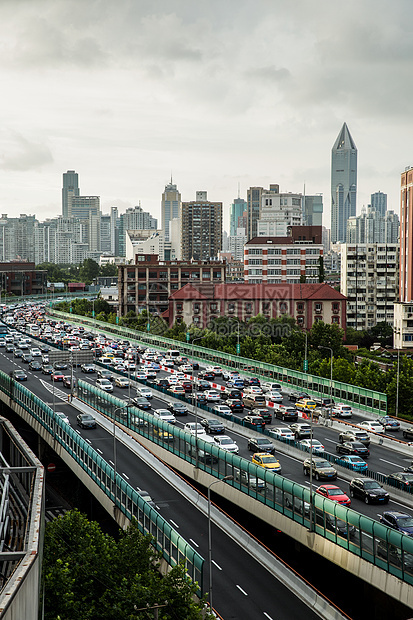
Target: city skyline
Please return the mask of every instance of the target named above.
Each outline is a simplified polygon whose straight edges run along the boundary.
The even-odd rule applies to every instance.
[[[413,47],[407,30],[413,8],[407,0],[392,3],[372,2],[339,4],[322,0],[315,5],[300,0],[290,5],[275,1],[211,3],[202,6],[187,2],[136,3],[126,0],[115,6],[104,0],[97,6],[74,1],[1,2],[2,48],[0,71],[3,87],[0,165],[0,203],[4,214],[32,213],[40,220],[55,216],[61,209],[61,174],[67,170],[77,170],[83,195],[99,195],[104,214],[116,205],[120,212],[139,204],[160,221],[161,194],[172,175],[184,200],[190,200],[197,190],[206,190],[211,200],[224,202],[224,229],[229,230],[229,206],[238,195],[245,199],[248,187],[279,184],[281,192],[302,192],[305,184],[307,194],[324,194],[324,225],[329,227],[330,149],[344,121],[349,126],[359,152],[357,214],[376,191],[388,194],[388,209],[399,212],[399,174],[412,163],[408,136],[410,123],[410,86],[404,78],[413,62]],[[354,10],[361,17],[354,23]]]

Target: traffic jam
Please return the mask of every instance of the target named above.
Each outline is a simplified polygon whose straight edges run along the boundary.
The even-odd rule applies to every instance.
[[[361,508],[363,504],[387,504],[392,499],[392,510],[383,511],[378,518],[398,530],[403,517],[413,519],[406,511],[413,486],[413,463],[405,446],[411,428],[388,416],[368,420],[346,403],[336,403],[329,396],[313,397],[306,393],[285,388],[279,383],[212,365],[205,367],[181,354],[178,341],[176,348],[163,351],[111,336],[47,315],[45,304],[26,304],[2,306],[2,323],[6,330],[0,336],[0,354],[13,361],[12,377],[19,382],[42,376],[73,394],[79,377],[92,383],[101,390],[113,393],[152,415],[233,453],[247,458],[257,465],[285,476],[304,478],[304,485],[310,475],[316,483],[316,493],[346,506]],[[58,347],[75,354],[79,351],[89,352],[91,361],[77,366],[60,361],[50,362],[51,354]],[[80,413],[75,421],[78,427],[85,430],[96,427],[96,421],[91,415],[87,421]],[[283,454],[285,444],[300,448],[301,458]],[[369,471],[384,474],[385,490],[375,476],[369,476]],[[377,438],[397,438],[389,449]],[[340,421],[339,431],[330,424],[320,424],[321,420]],[[226,428],[226,420],[237,421],[236,430]],[[342,478],[335,465],[345,468],[349,476]],[[397,498],[390,497],[388,486],[398,489]],[[399,500],[400,490],[407,490],[406,501]],[[166,432],[161,438],[167,441],[174,437]],[[195,405],[197,409],[197,422],[192,412]]]

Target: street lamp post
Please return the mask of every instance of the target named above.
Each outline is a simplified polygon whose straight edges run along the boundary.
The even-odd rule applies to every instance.
[[[203,336],[192,339],[192,357],[193,389],[192,394],[193,392],[193,403],[195,419],[195,433],[196,455],[196,469],[199,465],[198,454],[198,417],[197,412],[198,414],[197,403],[197,396],[195,375],[194,364],[194,344],[195,342],[203,339]]]
[[[399,401],[399,390],[400,368],[400,349],[398,346],[397,351],[397,369],[396,390],[396,400],[395,411],[395,415],[396,419],[398,417]],[[400,331],[399,327],[394,329],[394,334],[400,335]]]
[[[113,418],[113,442],[114,464],[114,505],[116,509],[117,493],[116,477],[117,475],[117,461],[116,438],[116,416],[117,412],[126,409],[132,405],[129,403],[124,406],[115,408]]]
[[[213,585],[212,574],[212,544],[211,521],[211,487],[215,484],[229,480],[233,480],[233,476],[229,475],[222,478],[223,479],[213,481],[208,487],[207,495],[208,501],[208,552],[209,574],[209,599],[210,609],[212,613],[213,607],[213,598],[212,589]]]

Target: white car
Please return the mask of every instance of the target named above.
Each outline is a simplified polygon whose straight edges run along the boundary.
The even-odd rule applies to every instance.
[[[280,392],[273,391],[271,392],[267,392],[264,394],[266,399],[266,400],[277,403],[282,403],[283,401],[283,397]]]
[[[189,422],[184,425],[183,430],[189,432],[194,435],[200,436],[202,435],[206,435],[206,431],[204,427],[199,423],[191,422]]]
[[[108,392],[112,392],[113,390],[113,385],[111,381],[107,379],[101,378],[100,378],[96,380],[96,386],[101,389]]]
[[[183,396],[185,395],[185,390],[183,386],[177,384],[170,386],[169,391],[173,394],[175,394]]]
[[[173,368],[174,366],[174,361],[171,359],[165,359],[165,358],[160,361],[160,365],[165,367],[168,368]]]
[[[180,371],[186,374],[191,374],[192,370],[192,367],[193,366],[184,364],[185,365],[181,365],[179,368]]]
[[[55,414],[57,417],[61,419],[65,423],[70,425],[70,422],[68,417],[62,412],[60,412],[56,411]]]
[[[295,436],[293,432],[287,427],[280,427],[278,428],[270,429],[269,434],[272,436],[278,439],[285,440],[290,440],[294,441],[295,440]]]
[[[149,400],[153,398],[153,394],[152,392],[149,388],[145,387],[139,387],[136,389],[136,393],[138,397],[143,397]]]
[[[215,411],[221,414],[221,415],[230,416],[232,415],[232,412],[230,408],[226,405],[216,405],[213,407],[214,411]]]
[[[42,355],[42,353],[39,348],[33,348],[30,350],[30,354],[34,357],[41,357]]]
[[[376,433],[383,434],[385,433],[385,429],[378,421],[372,420],[366,420],[359,423],[358,426],[370,432],[371,431]]]
[[[140,370],[139,370],[134,374],[134,378],[140,380],[146,380],[147,377],[145,373]]]
[[[223,449],[225,450],[233,453],[238,454],[239,450],[238,446],[232,438],[227,435],[220,435],[214,437],[214,441]]]
[[[247,394],[256,394],[260,395],[263,394],[261,387],[255,386],[250,386],[246,388],[245,387],[244,393]]]
[[[220,400],[220,393],[215,390],[208,390],[204,391],[204,393],[205,396],[207,401],[210,402],[216,402]]]
[[[336,417],[343,418],[351,418],[352,416],[352,408],[348,405],[346,405],[342,403],[338,403],[338,404],[333,406],[331,410],[332,415]]]
[[[325,447],[321,443],[321,442],[316,439],[313,438],[312,441],[309,439],[304,439],[299,442],[299,445],[303,447],[305,449],[309,451],[311,450],[311,444],[312,446],[312,452],[323,452],[325,451]]]
[[[175,416],[166,409],[156,409],[153,413],[154,417],[155,417],[165,422],[167,422],[171,424],[176,424],[176,420]]]
[[[121,388],[125,388],[129,387],[130,383],[127,378],[121,377],[116,377],[114,382],[116,386],[120,387]]]
[[[174,375],[177,379],[179,381],[186,380],[186,377],[184,373],[182,372],[177,372],[179,373],[175,373]]]

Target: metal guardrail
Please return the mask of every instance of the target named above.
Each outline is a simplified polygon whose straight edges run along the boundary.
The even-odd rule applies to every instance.
[[[284,388],[295,388],[304,390],[313,396],[330,396],[330,379],[325,378],[246,358],[159,336],[133,330],[87,317],[72,314],[49,309],[49,313],[56,317],[103,331],[113,335],[165,350],[172,348],[177,349],[190,358],[194,355],[199,360],[205,360],[209,362],[224,365],[228,368],[240,370],[243,374],[259,376],[267,380],[273,380],[281,383]],[[332,386],[333,398],[340,402],[352,405],[362,410],[381,415],[387,413],[387,394],[333,380]]]
[[[150,413],[133,406],[124,407],[126,402],[79,379],[78,388],[78,397],[91,407],[110,418],[119,422],[131,430],[216,477],[233,476],[227,483],[257,500],[308,528],[312,526],[316,533],[375,565],[395,575],[407,583],[413,584],[413,539],[351,509],[313,493],[311,498],[309,489],[256,465],[244,458],[226,451],[155,417]]]
[[[162,554],[167,563],[173,566],[184,559],[187,572],[193,581],[198,583],[202,592],[203,565],[205,561],[166,520],[140,496],[138,492],[117,473],[115,477],[114,469],[71,427],[54,414],[53,410],[36,395],[4,372],[0,371],[0,390],[35,418],[82,468],[128,519],[136,518],[142,533],[152,535],[154,545]]]

